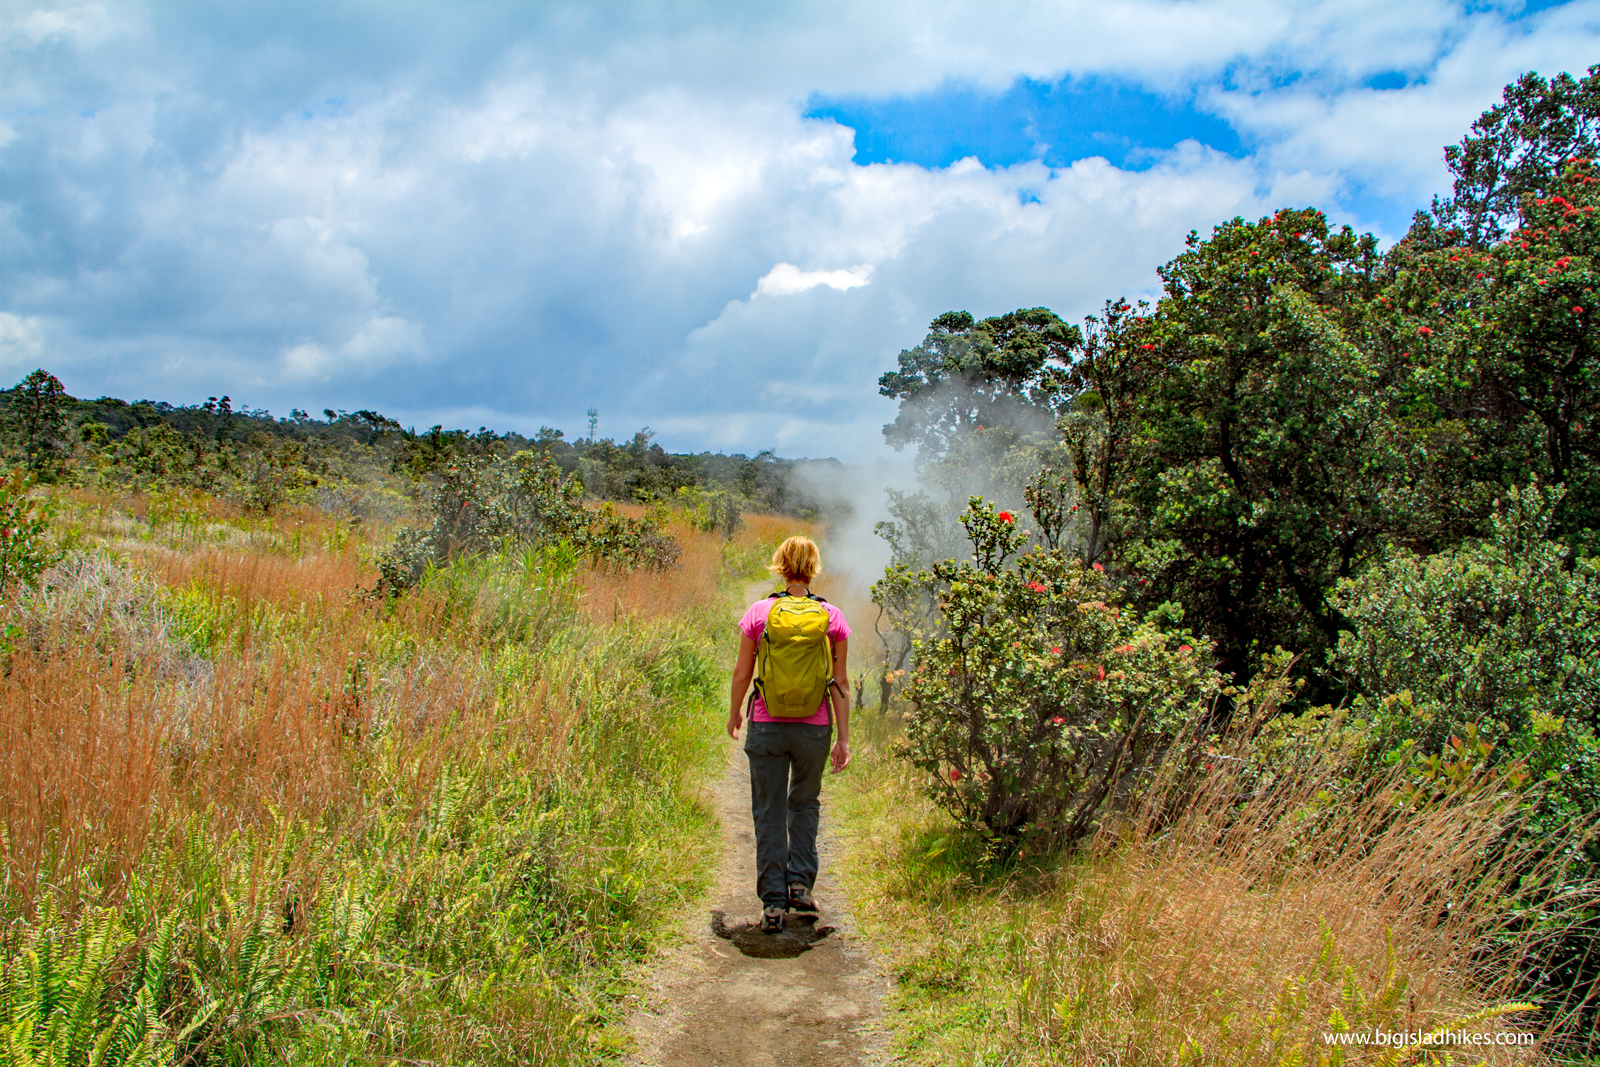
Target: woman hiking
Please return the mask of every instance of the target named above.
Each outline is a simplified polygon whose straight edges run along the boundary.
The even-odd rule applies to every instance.
[[[809,537],[790,537],[775,551],[768,569],[785,580],[786,590],[752,604],[738,623],[742,638],[731,686],[728,734],[737,739],[747,689],[755,678],[744,750],[749,760],[756,845],[757,891],[763,904],[762,931],[781,933],[786,911],[817,912],[812,890],[818,871],[817,837],[823,764],[830,759],[829,740],[835,726],[838,734],[830,752],[833,773],[843,771],[849,762],[847,645],[850,629],[840,610],[810,593],[810,583],[822,570],[820,553]]]

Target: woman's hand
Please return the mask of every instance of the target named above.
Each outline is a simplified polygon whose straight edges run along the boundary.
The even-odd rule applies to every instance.
[[[743,722],[743,718],[739,707],[736,705],[731,709],[727,724],[727,732],[730,738],[737,739],[739,730]]]
[[[846,769],[850,761],[850,752],[847,740],[841,736],[836,742],[831,753],[831,767],[832,773],[839,773]]]

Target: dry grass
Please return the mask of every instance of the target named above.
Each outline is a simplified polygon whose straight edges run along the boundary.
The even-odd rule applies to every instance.
[[[306,509],[287,509],[265,521],[203,497],[182,498],[204,522],[148,528],[151,499],[73,493],[80,537],[120,550],[123,564],[99,552],[75,553],[44,578],[44,594],[9,611],[18,635],[6,685],[0,688],[0,842],[11,914],[32,914],[42,887],[52,886],[70,903],[114,904],[148,848],[201,818],[218,837],[285,817],[359,822],[379,764],[372,741],[406,746],[410,781],[395,784],[416,807],[427,803],[440,767],[474,759],[492,737],[515,735],[538,781],[560,766],[577,707],[570,674],[527,667],[520,682],[509,686],[490,660],[527,587],[488,576],[467,590],[424,589],[385,609],[358,594],[375,583],[370,548],[343,522]],[[585,570],[577,578],[584,614],[608,622],[635,615],[681,618],[719,608],[736,553],[759,551],[759,535],[746,529],[732,542],[677,524],[685,565],[665,575]],[[547,589],[540,618],[518,630],[521,657],[533,656],[569,610]]]
[[[472,655],[435,651],[404,662],[386,656],[378,610],[348,596],[355,567],[349,556],[292,559],[255,553],[203,553],[156,560],[154,581],[108,561],[79,558],[46,579],[56,587],[25,621],[30,640],[12,656],[7,684],[0,689],[0,795],[7,883],[14,911],[30,915],[42,885],[54,886],[68,903],[117,903],[146,848],[200,816],[220,836],[281,817],[360,819],[363,772],[374,763],[363,740],[400,729],[418,757],[417,796],[428,796],[427,774],[505,724],[496,714],[496,686]],[[421,598],[403,613],[431,622],[438,605]],[[525,723],[538,736],[561,732],[558,721]],[[96,598],[74,592],[85,588],[121,591]],[[550,711],[543,700],[511,715]],[[419,626],[409,631],[426,643],[429,632]]]
[[[1320,1035],[1342,1021],[1352,1030],[1423,1031],[1450,1026],[1514,995],[1511,959],[1482,956],[1506,918],[1504,890],[1517,859],[1497,847],[1517,808],[1489,782],[1434,804],[1410,804],[1395,781],[1361,793],[1334,783],[1342,763],[1336,750],[1312,749],[1298,765],[1279,764],[1271,784],[1243,780],[1240,763],[1218,752],[1203,780],[1177,795],[1155,795],[1128,839],[1099,841],[1095,858],[1074,871],[1051,896],[1060,918],[1038,941],[1037,980],[1018,1009],[1049,1047],[1104,1052],[1140,1039],[1150,1048],[1188,1049],[1193,1062],[1275,1062],[1289,1050],[1326,1051]],[[1524,1049],[1488,1054],[1489,1063],[1529,1062]],[[1517,1030],[1510,1019],[1468,1029]]]
[[[789,536],[804,536],[820,541],[824,533],[823,527],[817,523],[786,516],[744,513],[742,532],[752,537],[762,544],[768,546],[768,553]]]
[[[693,770],[708,757],[716,655],[703,628],[765,547],[749,532],[728,542],[684,528],[685,568],[667,576],[572,573],[541,553],[457,563],[396,602],[374,602],[372,557],[386,533],[299,508],[260,518],[187,493],[135,500],[75,492],[63,500],[63,536],[75,550],[45,578],[43,591],[4,605],[7,681],[0,689],[0,903],[0,1011],[43,1021],[45,1008],[19,961],[64,950],[96,1004],[151,1020],[125,979],[169,929],[185,978],[154,1001],[169,1038],[194,1019],[217,1062],[571,1062],[612,1040],[618,961],[635,957],[706,871],[706,814],[692,798]],[[9,1035],[43,1057],[67,1040],[41,1023]],[[100,1040],[94,1013],[72,1042]]]
[[[699,531],[679,516],[667,521],[665,531],[678,539],[682,552],[678,567],[666,572],[590,570],[580,577],[583,611],[593,620],[614,621],[629,617],[660,617],[692,618],[711,608],[720,608],[730,587],[742,586],[766,560],[776,543],[793,534],[817,535],[817,525],[787,518],[746,513],[742,527],[729,539],[719,532]],[[642,506],[618,505],[617,511],[637,518],[647,512]]]
[[[1242,751],[1207,754],[1212,770],[1157,795],[1088,851],[1064,863],[1007,869],[986,860],[982,842],[960,833],[918,795],[912,773],[877,756],[854,788],[849,811],[857,830],[851,860],[870,925],[894,950],[902,991],[901,1040],[916,1063],[1277,1064],[1325,1062],[1327,1030],[1430,1031],[1440,1027],[1552,1035],[1564,1020],[1529,1013],[1465,1021],[1515,996],[1514,971],[1543,950],[1536,940],[1511,930],[1513,896],[1545,892],[1550,871],[1498,847],[1517,808],[1488,781],[1428,804],[1409,803],[1397,782],[1357,792],[1338,784],[1337,731],[1325,743],[1282,758],[1270,783],[1243,776]],[[1535,1048],[1475,1048],[1469,1062],[1548,1063]],[[1344,1063],[1376,1063],[1385,1049],[1348,1049]]]

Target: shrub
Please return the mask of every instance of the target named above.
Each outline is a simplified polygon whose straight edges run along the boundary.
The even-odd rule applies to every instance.
[[[330,464],[313,442],[282,441],[260,432],[252,435],[247,448],[233,460],[237,471],[234,495],[247,509],[268,513],[288,502],[307,499],[330,473]]]
[[[1510,970],[1511,961],[1549,959],[1538,932],[1518,933],[1514,909],[1546,886],[1535,877],[1508,892],[1493,875],[1511,865],[1492,848],[1518,814],[1493,791],[1459,791],[1435,805],[1411,805],[1395,775],[1343,789],[1347,741],[1338,716],[1286,717],[1279,714],[1296,689],[1287,673],[1293,656],[1274,655],[1239,698],[1227,728],[1208,735],[1192,774],[1187,743],[1168,750],[1168,776],[1119,813],[1118,833],[1099,835],[1068,864],[1050,860],[998,866],[976,835],[957,832],[903,792],[908,779],[865,752],[862,778],[848,783],[844,800],[859,828],[845,860],[856,889],[856,911],[869,935],[883,935],[901,987],[897,1036],[907,1064],[1172,1064],[1283,1067],[1288,1064],[1549,1063],[1528,1049],[1339,1051],[1324,1035],[1368,1031],[1517,1030],[1550,1039],[1577,1032],[1581,1021],[1558,1010],[1532,1010]],[[1274,745],[1277,776],[1267,781],[1255,771],[1265,721],[1294,727],[1295,742]]]
[[[1367,728],[1364,759],[1372,771],[1384,764],[1403,764],[1414,797],[1437,798],[1491,774],[1493,780],[1519,788],[1525,819],[1518,841],[1502,843],[1501,849],[1524,849],[1560,874],[1543,895],[1524,892],[1515,912],[1518,927],[1547,947],[1536,964],[1523,967],[1524,986],[1551,1011],[1579,1010],[1593,1028],[1596,1008],[1590,999],[1600,972],[1592,947],[1600,925],[1595,882],[1600,869],[1600,604],[1600,563],[1571,555],[1563,544],[1546,537],[1560,494],[1525,489],[1494,517],[1490,536],[1424,559],[1398,550],[1338,591],[1339,604],[1355,627],[1338,642],[1337,659],[1359,690],[1353,713]]]
[[[1009,847],[1026,834],[1068,844],[1095,832],[1108,805],[1137,791],[1177,732],[1204,714],[1221,681],[1208,666],[1209,647],[1201,641],[1170,633],[1119,606],[1118,590],[1106,574],[1056,549],[1018,553],[1029,534],[1016,530],[1015,516],[973,498],[962,520],[974,553],[969,561],[948,561],[901,579],[935,600],[936,627],[917,636],[913,672],[904,693],[917,707],[908,719],[904,756],[931,775],[928,789],[935,802]]]
[[[403,530],[379,558],[379,593],[396,593],[415,586],[430,566],[442,566],[455,559],[496,551],[566,542],[595,565],[624,569],[667,570],[676,564],[681,551],[675,539],[661,532],[653,522],[618,515],[610,502],[592,510],[582,504],[582,485],[572,476],[564,474],[548,455],[526,451],[502,462],[466,457],[446,469],[425,499],[433,521],[427,530]]]
[[[46,568],[59,559],[59,553],[49,539],[49,505],[41,506],[27,494],[34,481],[31,474],[15,471],[0,481],[0,591],[19,583],[30,583]]]
[[[693,528],[702,532],[710,533],[722,529],[726,540],[730,540],[743,524],[739,499],[735,493],[725,488],[709,489],[698,487],[682,486],[675,490],[672,500],[684,513],[686,519]]]
[[[185,488],[217,492],[238,474],[236,458],[231,448],[208,443],[197,435],[186,435],[164,423],[158,422],[149,426],[131,429],[121,437],[100,447],[94,458],[102,482],[137,492],[158,492],[164,489]]]
[[[1546,823],[1600,815],[1600,564],[1591,559],[1570,559],[1564,546],[1546,536],[1559,495],[1531,490],[1515,494],[1494,520],[1491,536],[1427,558],[1396,550],[1357,579],[1341,584],[1337,602],[1355,627],[1338,642],[1337,660],[1359,691],[1356,711],[1368,724],[1372,754],[1392,764],[1413,748],[1425,757],[1445,753],[1470,734],[1491,762],[1523,761],[1533,778],[1549,786],[1543,808]]]

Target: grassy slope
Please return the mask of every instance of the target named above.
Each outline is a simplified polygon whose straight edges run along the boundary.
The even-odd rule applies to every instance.
[[[684,569],[666,578],[586,573],[551,553],[451,568],[388,610],[350,594],[371,582],[371,540],[312,510],[254,520],[197,496],[178,509],[81,494],[65,509],[64,528],[78,550],[51,577],[51,592],[9,609],[12,656],[0,714],[0,783],[4,790],[5,1061],[77,1062],[99,1047],[108,1062],[583,1062],[607,1057],[622,1044],[617,1003],[627,963],[646,953],[681,900],[702,886],[717,836],[693,793],[720,723],[728,593],[749,577],[779,526],[760,522],[729,545],[682,527]]]

